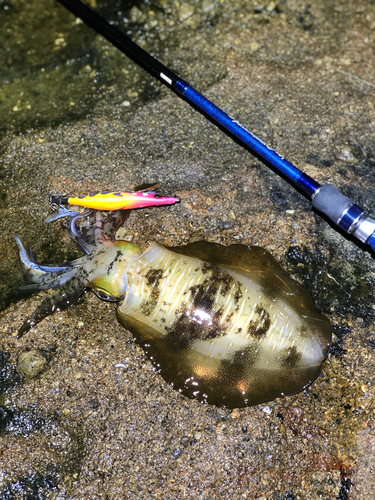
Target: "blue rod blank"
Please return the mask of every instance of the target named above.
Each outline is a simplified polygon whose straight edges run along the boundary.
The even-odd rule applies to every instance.
[[[252,153],[265,163],[271,166],[302,190],[306,194],[311,197],[319,189],[320,184],[292,164],[265,144],[262,140],[247,130],[235,120],[184,81],[180,80],[175,85],[176,91],[180,93],[184,98],[197,107],[205,114],[209,116],[213,121],[223,127],[251,150]]]

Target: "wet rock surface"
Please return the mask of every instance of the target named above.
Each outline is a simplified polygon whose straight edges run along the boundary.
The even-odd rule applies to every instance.
[[[35,3],[17,0],[0,4],[0,54],[6,62],[0,85],[1,134],[0,145],[0,306],[0,498],[22,497],[43,498],[148,498],[367,499],[373,492],[372,476],[366,473],[374,464],[374,314],[374,257],[342,235],[312,211],[306,199],[166,89],[146,75],[52,0]],[[187,400],[172,389],[155,373],[141,349],[132,342],[132,335],[116,322],[113,305],[99,301],[92,293],[85,294],[78,304],[43,321],[20,340],[16,330],[41,301],[43,293],[30,297],[17,289],[24,282],[13,237],[17,233],[41,263],[63,262],[80,255],[67,236],[63,223],[44,225],[50,191],[80,195],[104,190],[127,189],[158,180],[164,194],[178,194],[180,205],[135,211],[121,230],[123,237],[145,248],[151,239],[172,246],[203,239],[222,244],[243,243],[265,247],[308,291],[333,324],[334,342],[320,377],[305,392],[256,407],[230,411]],[[298,1],[273,2],[161,1],[91,3],[106,17],[280,153],[321,183],[329,182],[375,214],[374,148],[375,72],[374,68],[375,16],[371,1],[316,2],[309,7]],[[20,376],[16,369],[20,354],[36,350],[49,362],[34,378]]]

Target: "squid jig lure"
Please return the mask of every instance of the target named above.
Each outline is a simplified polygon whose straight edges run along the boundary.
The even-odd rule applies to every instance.
[[[147,207],[173,204],[180,201],[177,197],[169,196],[160,196],[153,191],[145,190],[134,192],[107,192],[78,197],[70,197],[63,195],[50,195],[49,200],[50,206],[66,205],[79,206],[99,210],[109,211],[134,209]]]

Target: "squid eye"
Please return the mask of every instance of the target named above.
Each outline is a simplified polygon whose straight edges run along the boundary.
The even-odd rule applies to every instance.
[[[115,302],[116,302],[122,299],[121,298],[117,298],[109,294],[105,291],[100,289],[93,289],[93,292],[101,299],[106,301]]]

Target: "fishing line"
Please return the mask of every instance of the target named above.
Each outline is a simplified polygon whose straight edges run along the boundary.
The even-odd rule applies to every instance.
[[[300,190],[310,198],[314,208],[325,215],[341,229],[361,242],[369,245],[371,249],[375,252],[375,220],[369,216],[368,212],[342,193],[330,183],[322,185],[306,174],[269,147],[260,139],[246,129],[226,113],[140,47],[129,38],[94,11],[79,0],[58,0],[61,4],[125,54],[137,64],[164,84],[209,119],[218,127],[226,132],[261,161],[287,180],[295,187]]]

